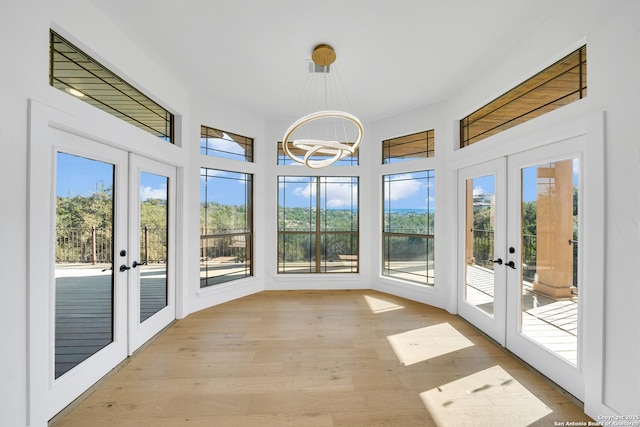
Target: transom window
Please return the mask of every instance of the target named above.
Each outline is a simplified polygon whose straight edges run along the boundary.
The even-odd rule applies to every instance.
[[[424,158],[433,157],[435,153],[435,149],[434,130],[425,131],[389,139],[382,141],[382,164],[388,164]]]
[[[200,150],[200,154],[219,157],[246,162],[254,162],[253,153],[254,142],[252,138],[247,137],[201,125]]]
[[[415,172],[387,175],[383,175],[383,199],[384,203],[383,212],[383,275],[399,279],[426,285],[434,285],[434,249],[435,237],[434,226],[435,204],[435,177],[433,169]]]
[[[357,166],[359,163],[358,151],[352,155],[347,156],[333,163],[333,166]],[[277,165],[297,165],[297,163],[287,156],[282,147],[282,142],[278,140],[278,150]],[[304,158],[306,151],[298,149],[294,147],[289,147],[292,154],[301,158]],[[323,160],[334,156],[332,155],[328,155],[316,154],[310,158],[317,160]]]
[[[50,31],[50,85],[68,93],[106,112],[154,135],[167,142],[175,143],[174,126],[174,115],[162,107],[74,45],[53,31]]]
[[[359,237],[358,224],[358,177],[279,176],[278,181],[279,190],[278,199],[278,273],[358,273],[358,241]]]
[[[252,191],[253,175],[249,174],[205,168],[201,168],[200,207],[201,228],[200,239],[200,286],[205,287],[243,278],[253,275],[252,267],[253,243],[252,245],[253,230]]]
[[[460,148],[464,147],[571,103],[587,96],[587,61],[586,46],[584,46],[532,77],[493,101],[482,107],[460,121]]]

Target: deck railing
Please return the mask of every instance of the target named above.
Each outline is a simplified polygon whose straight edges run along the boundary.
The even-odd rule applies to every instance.
[[[492,257],[494,244],[494,231],[490,230],[482,230],[474,229],[473,232],[473,253],[477,264],[490,269],[493,269]],[[522,272],[524,280],[533,283],[535,279],[536,267],[536,235],[526,234],[522,236]],[[573,276],[574,286],[578,285],[577,281],[578,255],[578,240],[571,240],[570,242],[573,246]]]
[[[81,228],[65,227],[56,229],[57,242],[56,247],[56,263],[89,263],[93,264],[112,263],[113,247],[112,229],[94,227],[88,228]],[[167,258],[167,228],[153,228],[143,227],[140,233],[140,254],[141,262],[154,263],[165,263]]]

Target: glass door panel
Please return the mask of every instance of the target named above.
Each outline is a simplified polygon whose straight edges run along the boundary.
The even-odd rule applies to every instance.
[[[138,155],[129,154],[129,174],[130,196],[129,205],[135,207],[129,211],[129,228],[136,231],[129,233],[129,252],[130,269],[128,273],[129,294],[128,339],[128,352],[131,354],[175,319],[175,250],[172,245],[175,240],[175,190],[176,168]]]
[[[583,163],[584,139],[576,138],[509,156],[508,161],[509,183],[508,225],[508,251],[505,261],[506,265],[508,294],[506,342],[509,349],[580,400],[584,399],[584,372],[581,363],[581,325],[579,289],[583,277],[578,275],[581,261],[579,247],[583,218],[579,216],[580,196],[584,190],[581,185],[583,175],[580,169]]]
[[[108,163],[59,151],[56,156],[57,168],[56,172],[55,285],[55,371],[54,378],[58,378],[111,343],[114,338],[114,273],[113,268],[114,214],[114,179],[115,165]]]
[[[578,340],[578,232],[579,228],[578,207],[579,181],[579,159],[573,158],[521,168],[521,252],[521,307],[520,318],[522,334],[572,364],[577,366]]]
[[[501,268],[502,260],[494,259],[495,202],[495,174],[465,179],[466,206],[465,215],[465,288],[464,298],[467,303],[476,307],[493,317],[494,311],[495,281],[494,266]]]
[[[505,267],[506,257],[506,158],[500,158],[458,170],[458,203],[460,207],[458,215],[458,246],[459,250],[458,275],[458,308],[460,315],[475,325],[501,344],[505,346],[506,328],[506,282],[507,272]]]
[[[141,171],[140,178],[139,220],[140,224],[140,258],[138,262],[140,279],[140,306],[139,319],[141,323],[162,309],[167,306],[168,285],[167,280],[168,240],[168,177]]]

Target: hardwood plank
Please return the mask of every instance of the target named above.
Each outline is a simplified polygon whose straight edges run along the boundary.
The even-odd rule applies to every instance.
[[[553,421],[590,421],[578,406],[518,361],[486,339],[463,320],[442,310],[373,291],[276,291],[264,292],[204,310],[179,321],[138,354],[73,410],[51,423],[57,427],[96,426],[297,426],[346,426],[553,425]]]

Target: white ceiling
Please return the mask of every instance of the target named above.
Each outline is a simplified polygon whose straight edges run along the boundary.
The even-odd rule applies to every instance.
[[[476,73],[494,61],[535,28],[562,1],[520,0],[221,0],[131,0],[125,3],[111,0],[92,0],[95,5],[189,93],[199,93],[236,106],[269,120],[288,119],[302,114],[297,110],[307,75],[304,62],[310,58],[313,47],[321,43],[332,44],[337,54],[336,67],[348,95],[350,111],[366,121],[387,117],[445,99],[470,81]]]

